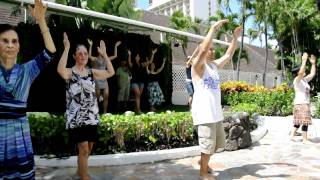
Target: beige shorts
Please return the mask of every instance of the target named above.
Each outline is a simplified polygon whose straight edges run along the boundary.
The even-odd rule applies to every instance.
[[[213,154],[219,148],[225,148],[225,132],[224,130],[222,121],[218,121],[220,122],[207,124],[198,125],[197,128],[199,145],[202,153],[207,154]]]

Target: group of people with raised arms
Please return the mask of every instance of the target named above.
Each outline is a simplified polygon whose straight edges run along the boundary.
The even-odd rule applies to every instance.
[[[215,52],[212,46],[212,40],[214,32],[221,26],[229,21],[227,20],[220,20],[212,25],[207,35],[201,44],[196,49],[191,56],[189,56],[186,62],[186,88],[189,96],[188,103],[191,110],[193,122],[196,128],[198,135],[198,140],[201,153],[201,157],[199,162],[200,166],[200,176],[204,179],[216,179],[212,174],[213,170],[209,166],[210,157],[216,152],[218,148],[225,148],[225,133],[222,122],[223,118],[223,113],[221,103],[220,76],[219,78],[218,69],[221,68],[230,61],[235,51],[237,44],[237,39],[239,38],[242,31],[241,27],[237,27],[233,33],[233,38],[225,54],[218,59],[215,59]],[[308,58],[308,54],[304,53],[302,57],[302,65],[292,70],[294,79],[293,83],[295,94],[294,100],[293,119],[294,126],[290,134],[291,140],[295,140],[296,132],[301,125],[302,127],[302,138],[303,143],[310,143],[307,133],[308,127],[312,122],[311,120],[310,103],[310,85],[307,83],[312,80],[316,73],[316,57],[312,54],[310,58],[311,68],[310,74],[306,75],[305,71]]]
[[[119,68],[115,71],[111,61],[117,57],[120,41],[116,42],[113,56],[108,56],[105,42],[101,40],[98,47],[98,56],[95,57],[91,55],[93,42],[88,39],[89,47],[89,52],[84,44],[77,44],[72,48],[67,34],[63,33],[63,38],[64,50],[59,61],[57,68],[57,72],[66,83],[66,125],[71,141],[77,145],[78,151],[78,167],[77,174],[82,180],[89,179],[88,172],[88,160],[92,150],[94,142],[97,140],[97,129],[100,121],[99,115],[98,99],[102,93],[103,105],[103,113],[107,112],[109,89],[107,79],[116,74],[119,88],[118,99],[120,107],[123,107],[129,99],[129,94],[130,88],[133,89],[136,105],[136,112],[141,113],[140,104],[140,100],[144,85],[144,72],[148,73],[152,76],[162,71],[165,61],[159,69],[155,69],[153,58],[158,49],[152,50],[151,58],[146,58],[146,62],[142,61],[137,53],[134,60],[131,59],[131,53],[128,49],[128,59],[122,60]],[[35,179],[35,167],[29,125],[27,115],[27,101],[31,85],[34,80],[52,59],[53,55],[56,51],[55,45],[45,19],[47,5],[43,4],[42,0],[35,0],[34,7],[29,6],[30,13],[36,20],[40,28],[40,31],[43,38],[45,47],[34,59],[22,64],[17,64],[17,58],[20,48],[19,36],[15,27],[5,24],[0,24],[0,141],[0,179]],[[159,102],[163,102],[163,96],[160,88],[155,79],[151,78],[150,89],[150,94],[154,94],[157,90],[157,95],[150,96],[152,107]],[[74,66],[68,68],[67,64],[70,52],[75,62]],[[88,64],[90,58],[92,65],[92,69]],[[159,96],[161,100],[153,100]]]
[[[141,108],[141,99],[146,83],[147,85],[147,95],[150,108],[149,111],[155,111],[154,105],[161,105],[161,103],[165,101],[163,94],[158,82],[159,78],[158,74],[163,70],[166,61],[164,59],[161,66],[156,70],[155,65],[154,56],[157,51],[157,47],[153,50],[152,50],[150,58],[146,56],[145,60],[140,56],[139,52],[136,53],[134,59],[132,59],[131,50],[127,50],[128,58],[124,60],[120,60],[120,67],[116,70],[116,74],[118,91],[117,103],[118,110],[123,110],[127,109],[128,103],[130,96],[130,92],[131,90],[134,100],[134,104],[135,108],[134,111],[138,114],[142,113]],[[109,92],[109,87],[107,79],[100,80],[96,80],[96,93],[98,100],[103,102],[103,113],[107,113]],[[89,60],[91,60],[91,65],[93,69],[98,69],[103,70],[107,68],[106,62],[99,53],[98,57],[92,56],[92,48],[93,44],[92,40],[88,39],[89,49]],[[122,41],[116,41],[114,48],[114,55],[109,57],[110,61],[115,60],[118,56],[118,48]]]
[[[160,73],[164,68],[166,62],[164,58],[160,68],[155,68],[154,58],[157,48],[152,50],[151,56],[142,61],[138,52],[132,60],[130,50],[128,50],[128,59],[121,62],[120,67],[115,71],[111,61],[117,57],[117,49],[121,42],[119,41],[115,44],[113,56],[108,56],[105,42],[101,40],[98,47],[98,57],[93,57],[91,53],[93,41],[89,40],[89,52],[84,44],[77,44],[72,49],[67,33],[63,33],[63,38],[64,50],[60,58],[57,68],[57,73],[66,81],[66,128],[72,141],[77,144],[78,152],[78,162],[77,175],[83,180],[90,179],[88,172],[88,160],[98,136],[97,131],[100,119],[99,118],[98,98],[103,90],[103,100],[108,99],[108,87],[106,79],[116,74],[118,78],[119,91],[118,95],[119,107],[124,106],[129,97],[130,83],[135,97],[135,111],[141,113],[140,100],[144,87],[144,75],[149,74],[149,82],[148,87],[150,108],[154,110],[155,106],[161,104],[164,100],[156,75]],[[47,7],[41,0],[35,0],[35,7],[29,7],[31,14],[38,23],[45,47],[35,58],[23,64],[16,63],[20,48],[19,37],[15,28],[9,25],[0,25],[0,134],[0,179],[35,179],[35,167],[29,125],[26,112],[28,94],[33,81],[51,60],[56,49],[45,19]],[[220,80],[218,70],[231,60],[237,45],[237,40],[243,30],[238,26],[233,33],[233,38],[225,54],[218,59],[214,58],[215,52],[212,46],[212,40],[214,32],[229,20],[222,20],[213,24],[205,38],[188,60],[187,65],[189,69],[187,82],[192,82],[193,87],[189,95],[193,97],[189,101],[193,122],[197,130],[201,152],[200,167],[200,176],[204,179],[215,179],[208,164],[211,156],[218,148],[224,148],[225,142],[225,135],[222,123],[223,117],[221,102]],[[294,80],[295,97],[294,104],[294,129],[291,136],[293,138],[298,127],[302,125],[303,132],[307,131],[307,126],[311,124],[309,91],[311,87],[307,84],[314,76],[316,72],[316,57],[311,55],[310,61],[312,65],[310,74],[305,77],[305,72],[308,56],[306,52],[302,57],[302,63]],[[75,62],[74,66],[68,68],[67,63],[70,51]],[[92,68],[87,65],[90,58],[94,64]],[[307,135],[304,133],[302,141],[307,142]],[[104,113],[108,104],[104,102]]]
[[[108,105],[109,91],[109,87],[107,79],[103,79],[101,80],[97,80],[96,83],[96,92],[98,99],[98,100],[102,100],[103,104],[103,113],[107,113]],[[100,54],[96,57],[92,56],[92,51],[93,41],[89,39],[88,38],[89,50],[89,59],[90,59],[92,63],[92,67],[95,69],[99,69],[103,70],[106,69],[106,61],[102,58]],[[117,41],[115,44],[114,49],[114,55],[109,57],[110,61],[111,61],[117,58],[118,56],[118,47],[121,43],[121,41]],[[102,96],[101,94],[102,91]]]

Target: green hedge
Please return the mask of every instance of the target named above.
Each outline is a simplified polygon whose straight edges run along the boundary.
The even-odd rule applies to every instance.
[[[277,91],[269,92],[237,92],[224,96],[225,102],[230,105],[233,111],[245,111],[249,113],[257,112],[262,115],[269,115],[267,116],[279,115],[283,116],[287,115],[292,114],[294,92],[292,90],[285,92],[275,92]]]
[[[157,114],[146,114],[136,115],[132,114],[126,115],[102,115],[100,125],[98,129],[99,139],[94,149],[93,154],[106,154],[124,152],[133,152],[153,150],[192,146],[197,144],[196,134],[194,131],[190,112],[171,112],[169,111]],[[63,115],[56,115],[45,113],[30,113],[28,116],[30,124],[31,134],[35,154],[41,155],[46,154],[53,154],[59,157],[62,157],[76,154],[76,146],[69,143],[68,133],[65,127],[65,119]]]

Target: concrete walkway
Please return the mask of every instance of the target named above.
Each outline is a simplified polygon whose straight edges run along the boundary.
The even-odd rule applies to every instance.
[[[292,126],[292,117],[265,117],[265,125],[268,129],[268,134],[262,139],[249,148],[241,150],[229,152],[223,152],[215,154],[210,161],[210,166],[214,169],[217,179],[225,180],[238,179],[270,179],[279,180],[283,179],[306,180],[320,179],[320,119],[313,119],[313,125],[309,127],[309,134],[312,144],[302,144],[301,137],[297,137],[297,142],[289,141],[289,132]],[[92,180],[192,180],[199,179],[199,167],[197,163],[199,156],[195,156],[182,159],[163,161],[161,162],[118,166],[90,167],[89,172]],[[37,166],[36,179],[59,180],[72,180],[77,169],[73,167],[51,167]]]

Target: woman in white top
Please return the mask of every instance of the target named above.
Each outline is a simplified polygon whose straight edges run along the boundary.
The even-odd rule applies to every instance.
[[[302,126],[302,132],[303,140],[304,144],[309,142],[307,136],[308,125],[312,124],[311,120],[310,103],[310,87],[308,83],[308,82],[312,80],[316,73],[316,57],[313,55],[311,55],[310,62],[312,64],[310,74],[306,76],[305,72],[306,68],[306,63],[308,58],[308,54],[304,53],[302,57],[302,63],[300,68],[296,68],[292,71],[295,76],[295,78],[293,82],[295,94],[294,103],[293,115],[294,119],[294,126],[292,131],[291,132],[291,140],[294,140],[294,137],[296,132],[300,126],[301,124]]]
[[[217,68],[221,68],[228,62],[229,62],[233,55],[237,45],[237,40],[242,31],[241,27],[238,27],[234,30],[233,39],[225,55],[215,61],[214,50],[211,48],[213,35],[214,31],[218,29],[222,25],[228,22],[228,20],[221,20],[212,25],[206,37],[199,47],[194,57],[190,57],[193,63],[191,67],[192,82],[194,87],[194,92],[191,110],[192,114],[193,122],[197,127],[199,140],[199,145],[201,150],[200,171],[200,176],[204,179],[214,179],[214,176],[210,175],[208,171],[212,171],[208,165],[211,155],[219,148],[224,148],[225,142],[225,136],[222,124],[223,116],[221,104],[220,79]]]

